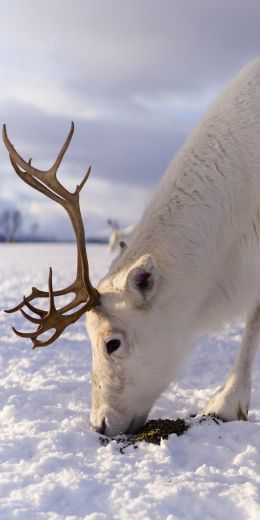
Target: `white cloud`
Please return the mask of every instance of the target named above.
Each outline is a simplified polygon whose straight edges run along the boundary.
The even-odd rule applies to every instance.
[[[82,99],[71,95],[61,85],[53,84],[44,84],[42,81],[39,85],[34,84],[28,87],[14,87],[8,94],[8,98],[11,98],[18,103],[31,105],[35,108],[43,112],[52,116],[61,116],[70,119],[76,118],[81,119],[95,120],[102,111],[100,107],[94,107],[93,104],[88,103],[86,99]]]
[[[216,96],[220,89],[216,85],[214,87],[193,95],[189,94],[183,95],[179,92],[157,92],[157,94],[152,96],[146,95],[134,95],[134,102],[138,105],[156,113],[168,113],[169,117],[174,113],[178,112],[182,114],[187,111],[201,113],[206,110],[206,109]]]

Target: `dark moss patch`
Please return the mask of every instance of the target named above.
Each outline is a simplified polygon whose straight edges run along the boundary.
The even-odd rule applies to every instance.
[[[123,443],[125,444],[121,449],[120,447],[120,452],[123,453],[125,448],[132,445],[137,449],[136,443],[144,441],[149,443],[160,444],[161,439],[168,439],[169,435],[174,434],[179,436],[185,433],[189,429],[190,424],[184,420],[179,418],[175,420],[165,419],[151,420],[147,422],[141,430],[136,434],[131,434],[125,435],[121,437],[120,436],[108,438],[102,437],[100,441],[102,445],[106,445],[112,440],[116,440],[117,443]]]
[[[145,424],[141,431],[136,434],[132,436],[135,442],[143,441],[158,444],[160,444],[161,439],[168,439],[168,436],[172,434],[179,436],[186,432],[189,427],[189,424],[185,422],[185,420],[177,418],[176,420],[166,419],[151,420]]]

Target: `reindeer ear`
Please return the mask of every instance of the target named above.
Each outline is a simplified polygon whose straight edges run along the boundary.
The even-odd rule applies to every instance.
[[[126,286],[128,294],[133,301],[137,306],[143,306],[146,302],[150,302],[157,290],[160,276],[154,264],[153,258],[149,255],[145,255],[139,259],[129,271],[127,277]]]

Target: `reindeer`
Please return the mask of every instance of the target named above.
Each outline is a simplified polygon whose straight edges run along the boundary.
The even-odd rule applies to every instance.
[[[128,244],[130,240],[134,230],[134,226],[130,225],[125,228],[120,229],[119,225],[117,220],[108,219],[107,221],[108,225],[112,228],[112,232],[109,239],[109,249],[110,253],[114,252],[118,247],[119,246],[122,250]]]
[[[95,289],[90,282],[84,232],[79,203],[79,195],[89,175],[89,171],[73,193],[68,192],[57,179],[57,171],[73,133],[73,123],[68,136],[51,169],[44,172],[37,169],[19,155],[10,142],[4,125],[3,138],[13,167],[22,180],[63,206],[70,218],[76,235],[78,256],[76,280],[65,289],[53,290],[51,268],[48,291],[42,291],[34,287],[31,294],[9,312],[20,310],[25,317],[37,325],[35,332],[16,332],[20,337],[31,338],[34,348],[47,346],[60,336],[65,328],[86,313],[88,330],[93,350],[91,426],[100,434],[113,435],[123,432],[136,432],[144,423],[155,401],[174,378],[193,341],[199,334],[219,328],[232,319],[248,314],[243,339],[233,367],[222,387],[218,389],[200,414],[213,414],[227,420],[246,420],[249,409],[252,366],[260,336],[260,59],[258,58],[243,69],[216,100],[168,168],[134,232],[131,242],[112,263],[108,272]],[[75,298],[68,304],[56,309],[55,296],[73,293]],[[49,310],[45,311],[30,302],[39,297],[49,299]],[[52,336],[45,340],[41,335],[54,328]],[[37,318],[25,311],[27,307]]]

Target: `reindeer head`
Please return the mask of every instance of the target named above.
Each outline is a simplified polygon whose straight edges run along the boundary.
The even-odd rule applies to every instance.
[[[87,326],[93,349],[93,381],[91,423],[94,429],[104,434],[112,435],[128,431],[136,431],[144,422],[153,403],[170,381],[169,360],[165,358],[158,342],[157,326],[159,321],[153,309],[154,300],[161,298],[159,288],[162,281],[151,255],[144,255],[133,263],[126,263],[120,268],[114,264],[109,273],[102,281],[97,290],[90,282],[84,230],[79,203],[79,195],[90,173],[90,169],[74,193],[68,192],[57,179],[57,170],[68,147],[74,130],[73,122],[69,134],[52,167],[47,171],[38,170],[31,165],[31,160],[25,162],[11,144],[4,124],[3,131],[3,139],[10,156],[11,164],[20,178],[33,187],[64,207],[70,218],[75,232],[77,243],[77,273],[75,281],[64,289],[53,291],[51,267],[49,278],[49,291],[45,292],[33,287],[31,294],[23,299],[21,303],[7,312],[21,311],[25,318],[37,325],[35,332],[20,332],[14,329],[15,333],[22,337],[31,339],[34,348],[47,346],[60,336],[66,327],[87,312]],[[71,293],[75,296],[72,301],[60,308],[56,308],[54,297]],[[49,298],[49,311],[34,306],[30,301],[40,298]],[[41,335],[54,329],[54,333],[45,340]],[[156,313],[161,312],[158,304]],[[167,344],[172,343],[168,337]],[[26,307],[31,313],[25,312]],[[164,338],[167,334],[165,329]]]
[[[158,340],[158,316],[154,310],[154,302],[159,298],[158,291],[162,281],[151,255],[143,255],[138,261],[117,271],[109,273],[98,286],[101,296],[100,305],[87,313],[87,326],[93,349],[92,384],[92,404],[91,423],[96,430],[109,435],[117,434],[121,432],[135,432],[143,425],[154,402],[167,385],[165,377],[167,370],[167,362]]]

